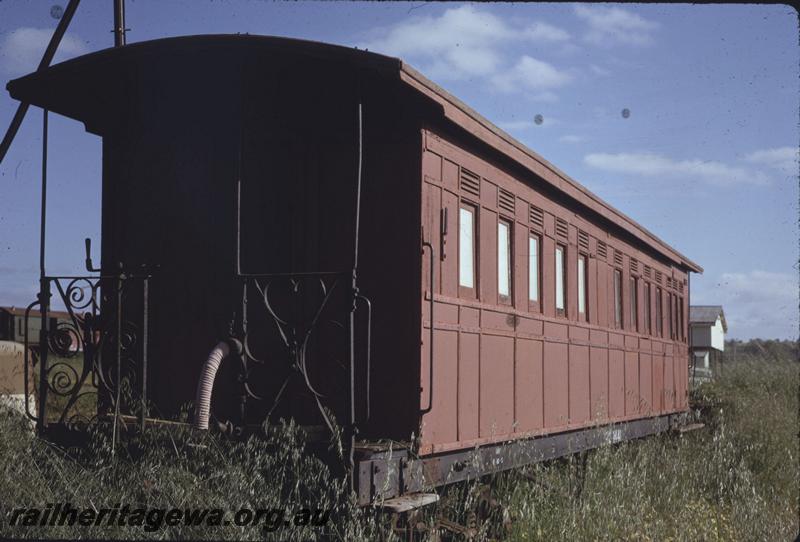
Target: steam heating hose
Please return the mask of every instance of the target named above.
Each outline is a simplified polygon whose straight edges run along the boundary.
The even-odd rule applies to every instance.
[[[241,343],[233,338],[228,341],[221,341],[212,350],[202,368],[197,390],[195,402],[195,412],[193,426],[195,429],[208,430],[210,417],[210,406],[213,387],[217,372],[223,360],[227,358],[231,352],[231,346],[235,348],[235,353],[241,353]]]

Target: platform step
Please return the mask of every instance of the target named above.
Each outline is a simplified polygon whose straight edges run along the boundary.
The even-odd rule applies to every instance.
[[[678,427],[677,431],[681,434],[700,429],[706,426],[702,423],[693,423],[695,424],[690,424]]]
[[[439,495],[435,493],[414,493],[391,498],[375,504],[376,508],[395,513],[403,513],[429,505],[439,501]]]

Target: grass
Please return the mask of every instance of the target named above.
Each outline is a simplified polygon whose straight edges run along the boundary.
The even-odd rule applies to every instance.
[[[142,437],[132,437],[112,456],[107,433],[98,429],[92,433],[89,445],[64,451],[32,436],[28,422],[6,409],[0,411],[0,537],[183,539],[314,539],[373,540],[386,533],[386,522],[376,521],[371,511],[358,509],[350,500],[341,478],[305,450],[297,430],[292,424],[272,428],[268,438],[234,442],[177,429],[151,431]],[[513,540],[793,540],[798,533],[800,473],[798,435],[798,389],[800,382],[798,362],[747,362],[727,366],[723,378],[697,389],[693,399],[701,405],[707,428],[679,436],[662,436],[606,447],[581,455],[531,467],[493,478],[496,498],[506,507],[511,524],[505,535]],[[220,508],[231,512],[241,508],[334,508],[329,528],[280,529],[272,533],[253,527],[173,526],[146,532],[142,527],[9,527],[8,514],[13,507],[44,505],[65,500],[77,508],[110,507],[119,502],[158,508]],[[448,489],[450,518],[463,522],[478,493],[478,484],[464,484]]]
[[[500,484],[500,498],[516,518],[509,537],[518,540],[556,539],[601,540],[794,540],[798,533],[800,512],[800,453],[798,441],[798,367],[797,362],[759,363],[729,365],[723,378],[700,387],[693,399],[704,405],[703,417],[709,427],[677,437],[663,436],[607,447],[588,454],[582,483],[580,458],[530,467],[526,473],[537,482],[520,481],[520,476],[505,477]]]

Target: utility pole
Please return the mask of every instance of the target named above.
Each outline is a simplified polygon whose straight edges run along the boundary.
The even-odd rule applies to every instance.
[[[125,26],[125,5],[124,0],[114,0],[114,43],[115,47],[120,47],[126,45],[126,31],[128,30]]]

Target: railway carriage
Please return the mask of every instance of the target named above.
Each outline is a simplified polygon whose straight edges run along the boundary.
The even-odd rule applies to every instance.
[[[40,394],[54,393],[46,356],[65,334],[79,337],[82,368],[59,393],[70,397],[54,412],[43,400],[34,416],[42,433],[55,432],[87,415],[77,410],[95,374],[96,414],[145,426],[176,417],[183,406],[194,403],[194,425],[238,432],[289,417],[323,438],[339,424],[347,438],[353,484],[361,504],[425,491],[432,487],[670,428],[687,412],[689,274],[701,268],[583,187],[400,60],[360,50],[284,38],[230,35],[171,38],[128,45],[79,57],[8,83],[12,97],[80,121],[103,141],[101,266],[93,268],[87,243],[87,277],[42,276],[43,295],[28,308],[46,313],[52,303],[64,303],[72,315],[72,325],[42,332]]]

